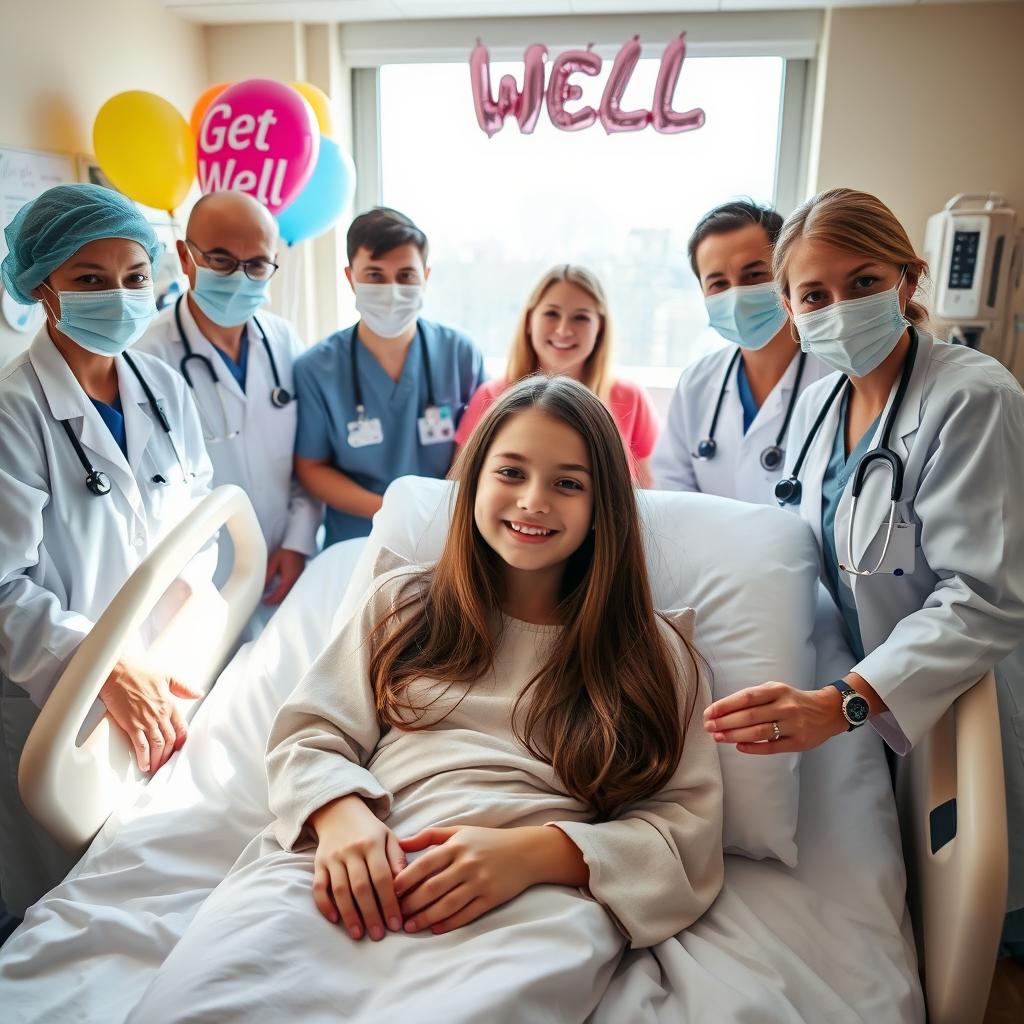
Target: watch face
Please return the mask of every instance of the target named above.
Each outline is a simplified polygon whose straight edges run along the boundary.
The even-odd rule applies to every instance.
[[[869,713],[869,706],[867,700],[858,694],[850,697],[844,704],[844,715],[851,724],[858,725],[862,724],[868,719]]]

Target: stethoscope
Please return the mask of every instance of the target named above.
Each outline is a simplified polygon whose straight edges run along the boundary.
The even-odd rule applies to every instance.
[[[352,340],[350,356],[351,364],[351,373],[353,384],[353,393],[357,422],[362,424],[366,420],[362,389],[357,364],[358,332],[354,330],[352,336]],[[436,409],[433,382],[426,342],[422,330],[417,326],[417,333],[426,382],[427,390],[427,409]]]
[[[890,544],[895,522],[897,504],[902,493],[905,466],[901,458],[889,445],[891,431],[907,392],[918,348],[918,337],[914,327],[910,327],[910,345],[897,390],[884,423],[878,447],[864,454],[855,470],[851,490],[852,498],[847,535],[847,562],[839,562],[839,568],[852,575],[867,576],[877,573],[884,560]],[[862,569],[855,564],[852,553],[855,513],[867,471],[876,461],[888,464],[891,473],[890,508],[885,541],[877,563],[872,569]],[[776,483],[774,496],[781,506],[801,504],[802,490],[799,475],[814,439],[838,395],[851,386],[849,378],[844,374],[833,388],[819,412],[801,448],[791,476]]]
[[[185,353],[179,364],[179,370],[191,389],[195,387],[188,365],[191,360],[197,360],[205,369],[214,383],[220,403],[224,428],[223,437],[207,437],[206,441],[221,441],[235,438],[240,434],[239,430],[229,431],[227,411],[220,389],[220,379],[213,363],[208,357],[193,350],[188,340],[183,327],[180,310],[185,296],[181,295],[176,301],[174,311],[176,325]],[[254,316],[253,320],[260,334],[263,347],[268,359],[274,383],[270,396],[271,403],[277,408],[284,408],[294,399],[291,393],[282,386],[274,357],[266,334],[258,320]]]
[[[86,474],[86,486],[94,496],[104,496],[110,492],[111,486],[108,476],[94,467],[88,458],[79,440],[72,429],[68,420],[60,420],[61,424]],[[188,475],[173,440],[170,423],[159,404],[153,392],[130,356],[125,352],[124,359],[139,383],[167,438],[182,473],[183,479],[187,481]],[[152,478],[153,483],[167,484],[167,480],[159,473]]]
[[[800,352],[795,380],[782,425],[774,443],[763,450],[760,456],[760,463],[765,470],[771,472],[777,471],[784,461],[784,450],[781,445],[789,426],[795,404],[800,392],[800,386],[806,362],[806,353]],[[715,434],[720,413],[729,383],[742,352],[738,346],[728,364],[718,395],[708,436],[699,442],[693,456],[704,461],[714,459],[717,449]]]

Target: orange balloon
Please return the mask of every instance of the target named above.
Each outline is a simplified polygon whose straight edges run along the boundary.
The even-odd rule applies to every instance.
[[[190,118],[190,125],[193,135],[198,138],[203,120],[207,111],[217,96],[230,86],[231,82],[221,82],[207,88],[199,97],[193,107]]]

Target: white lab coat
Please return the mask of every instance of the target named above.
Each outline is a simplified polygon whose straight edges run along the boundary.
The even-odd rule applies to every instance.
[[[736,381],[738,366],[729,377],[715,433],[717,449],[713,459],[698,459],[695,455],[699,443],[707,438],[727,367],[737,347],[729,345],[702,358],[683,371],[670,404],[666,425],[654,453],[652,464],[655,488],[665,490],[698,491],[760,504],[775,505],[774,486],[782,471],[765,471],[760,461],[762,451],[774,444],[787,412],[796,377],[798,358],[794,358],[757,413],[747,433],[743,434],[743,411]],[[830,371],[818,360],[808,355],[801,381],[801,392]],[[788,453],[793,444],[792,422],[781,446]]]
[[[138,381],[122,358],[116,360],[120,396],[126,425],[127,459],[43,327],[26,352],[0,372],[0,643],[0,885],[7,908],[18,914],[60,879],[71,863],[27,814],[17,793],[17,768],[21,750],[37,714],[76,648],[133,570],[161,538],[209,491],[212,473],[194,404],[182,379],[156,359],[139,353],[132,357],[168,417],[177,458]],[[59,421],[67,419],[93,466],[108,476],[112,490],[97,497],[86,488],[85,471]],[[192,562],[185,580],[211,577],[214,551]],[[159,474],[167,483],[152,481]]]
[[[1010,910],[1024,905],[1024,650],[1024,472],[1024,394],[1013,376],[995,360],[967,348],[945,344],[919,330],[919,348],[906,395],[894,423],[890,445],[906,466],[898,519],[916,526],[914,570],[901,576],[886,574],[850,578],[865,655],[853,669],[869,682],[891,709],[871,723],[895,752],[906,755],[963,691],[997,663],[1011,840]],[[860,567],[874,567],[883,548],[890,505],[890,473],[878,462],[867,471],[854,524],[852,559]],[[799,510],[821,544],[821,489],[839,421],[840,402],[835,401],[816,436],[801,473],[802,499]],[[833,374],[806,390],[794,413],[786,473],[790,473],[799,448],[839,375]],[[836,551],[844,561],[852,497],[852,476],[838,506],[835,522]],[[876,448],[898,385],[896,381],[870,445]]]
[[[316,552],[316,534],[323,516],[323,505],[311,497],[293,477],[293,455],[297,416],[292,364],[300,351],[298,338],[289,322],[265,310],[258,314],[276,363],[282,387],[290,391],[294,400],[279,409],[271,401],[274,379],[259,329],[252,319],[247,324],[249,351],[244,393],[210,341],[201,332],[186,300],[180,302],[181,323],[193,352],[211,361],[220,382],[218,386],[198,359],[189,360],[188,368],[193,384],[192,393],[199,413],[213,470],[213,485],[236,484],[250,497],[270,553],[282,547],[310,556]],[[173,306],[163,311],[136,347],[159,357],[177,372],[187,351],[178,331]],[[230,538],[222,531],[217,581],[223,582],[230,570],[232,554]]]

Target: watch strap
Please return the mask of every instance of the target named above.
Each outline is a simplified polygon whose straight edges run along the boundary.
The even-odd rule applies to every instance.
[[[847,715],[846,710],[846,706],[853,698],[857,698],[867,701],[857,690],[849,685],[842,679],[837,679],[828,684],[836,688],[842,696],[841,712],[847,723],[847,731],[853,731],[866,723],[866,719],[860,722],[853,722]]]

